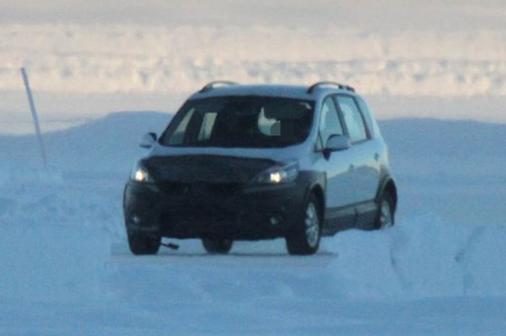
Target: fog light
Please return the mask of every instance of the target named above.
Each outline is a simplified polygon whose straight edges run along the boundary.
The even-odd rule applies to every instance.
[[[133,223],[138,224],[139,224],[141,220],[138,216],[135,215],[131,217],[131,218],[133,222]]]
[[[270,218],[270,224],[273,226],[275,226],[279,224],[279,218],[273,216],[273,217]]]

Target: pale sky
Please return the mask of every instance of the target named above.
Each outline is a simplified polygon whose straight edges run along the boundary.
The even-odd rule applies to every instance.
[[[395,0],[387,1],[359,0],[355,1],[305,0],[286,1],[280,0],[216,0],[212,1],[192,0],[174,0],[170,1],[158,0],[125,0],[121,1],[103,0],[96,1],[64,0],[43,1],[39,0],[0,0],[0,23],[14,22],[33,23],[47,22],[80,23],[131,23],[165,25],[253,25],[278,25],[290,27],[332,25],[336,25],[369,31],[426,30],[439,30],[456,31],[480,29],[506,31],[506,1],[497,0],[471,1],[409,1]]]

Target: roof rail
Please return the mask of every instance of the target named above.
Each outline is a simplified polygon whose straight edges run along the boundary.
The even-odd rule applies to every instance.
[[[217,86],[220,85],[237,85],[238,83],[232,81],[218,80],[217,81],[213,81],[205,85],[199,92],[199,93],[203,93],[211,90]]]
[[[326,85],[327,86],[331,85],[333,86],[337,86],[339,89],[346,90],[353,92],[355,92],[355,90],[353,87],[335,82],[331,81],[320,81],[322,82],[318,82],[312,85],[308,88],[307,93],[312,93],[317,87]]]

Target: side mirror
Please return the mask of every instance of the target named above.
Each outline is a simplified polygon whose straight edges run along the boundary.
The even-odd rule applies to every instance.
[[[143,135],[140,141],[140,147],[149,149],[150,148],[156,143],[157,138],[156,133],[152,132],[150,132]]]
[[[329,137],[325,146],[324,150],[329,153],[332,152],[338,151],[345,150],[351,147],[351,143],[348,137],[344,135],[337,135],[336,134],[329,136]]]

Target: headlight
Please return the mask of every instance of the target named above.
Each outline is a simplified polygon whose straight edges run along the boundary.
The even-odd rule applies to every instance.
[[[139,162],[137,162],[134,166],[133,168],[130,176],[131,180],[142,183],[152,182],[149,174],[146,168]]]
[[[294,181],[297,178],[299,170],[298,164],[296,162],[292,162],[284,165],[275,166],[270,168],[256,176],[253,182],[259,184],[278,184],[290,182]]]

